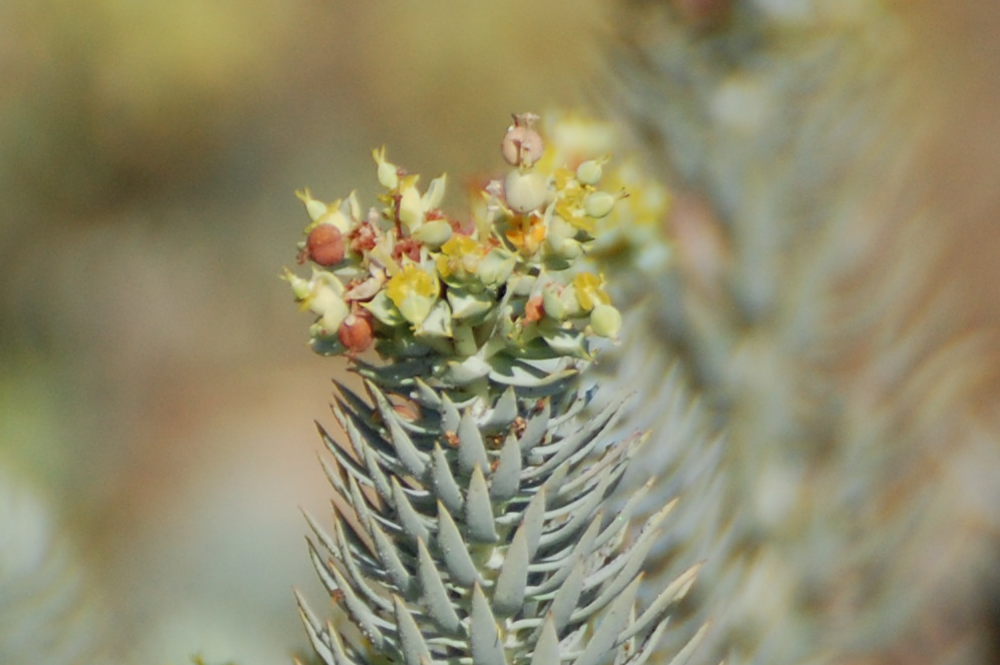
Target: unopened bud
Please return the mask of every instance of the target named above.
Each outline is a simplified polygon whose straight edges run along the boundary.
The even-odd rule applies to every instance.
[[[550,195],[547,178],[539,173],[522,173],[513,169],[506,177],[504,181],[504,193],[508,206],[517,212],[524,213],[537,209],[548,201]]]
[[[513,115],[515,124],[508,128],[501,145],[501,151],[504,158],[510,165],[529,167],[539,160],[544,150],[542,138],[532,126],[538,119],[537,115],[530,113]]]
[[[613,339],[617,337],[622,327],[622,317],[616,308],[608,304],[601,303],[594,306],[590,316],[590,324],[594,333],[600,336]]]
[[[613,208],[615,203],[615,197],[607,192],[597,191],[587,195],[584,201],[584,210],[589,217],[596,218],[602,218],[609,214]]]
[[[602,178],[602,167],[600,162],[596,160],[589,160],[580,164],[576,171],[576,177],[579,182],[585,185],[594,185]]]

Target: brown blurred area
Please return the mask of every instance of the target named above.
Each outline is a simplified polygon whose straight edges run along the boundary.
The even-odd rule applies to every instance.
[[[46,496],[78,545],[103,596],[122,662],[181,664],[193,653],[249,665],[288,661],[288,654],[305,643],[291,600],[291,586],[314,587],[305,552],[300,505],[322,514],[326,492],[314,454],[319,446],[312,420],[328,421],[329,377],[343,370],[339,361],[318,359],[305,346],[308,317],[297,313],[278,272],[295,261],[295,243],[306,219],[293,190],[308,185],[322,200],[375,191],[370,149],[387,143],[392,160],[424,175],[477,173],[498,167],[497,143],[511,112],[575,105],[600,96],[600,57],[610,34],[599,0],[484,3],[330,2],[315,0],[174,0],[166,4],[126,0],[6,0],[0,4],[0,415],[0,463],[28,479]],[[1000,6],[993,0],[900,2],[927,44],[919,61],[929,100],[943,118],[926,146],[926,189],[936,208],[947,212],[949,256],[940,276],[956,282],[959,307],[972,328],[1000,322],[1000,187]],[[993,412],[1000,385],[993,373],[982,389],[983,410]]]

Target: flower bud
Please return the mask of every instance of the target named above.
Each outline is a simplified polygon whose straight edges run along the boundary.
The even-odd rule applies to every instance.
[[[596,160],[587,160],[579,165],[576,171],[576,177],[579,182],[585,185],[595,185],[602,178],[602,167],[600,162]]]
[[[513,115],[515,124],[508,128],[501,145],[501,151],[505,161],[514,166],[530,167],[541,157],[544,149],[543,142],[538,132],[532,126],[539,116],[529,113]]]
[[[622,324],[622,319],[621,315],[616,308],[608,304],[601,303],[596,305],[591,312],[590,319],[590,324],[594,333],[600,336],[608,338],[616,338],[621,330]]]
[[[550,194],[548,179],[543,174],[534,172],[524,173],[513,169],[506,177],[504,181],[504,196],[509,207],[518,213],[526,213],[536,209],[543,205],[549,200]]]
[[[589,193],[584,200],[584,210],[589,217],[596,218],[602,218],[609,214],[613,208],[615,203],[615,197],[607,192],[599,191]]]

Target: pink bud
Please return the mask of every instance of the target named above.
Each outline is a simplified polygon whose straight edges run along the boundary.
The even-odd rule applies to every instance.
[[[531,166],[541,157],[543,150],[543,143],[541,137],[537,131],[533,129],[533,125],[538,118],[536,114],[528,113],[513,115],[515,124],[508,129],[501,145],[501,151],[504,158],[509,164],[516,166]]]

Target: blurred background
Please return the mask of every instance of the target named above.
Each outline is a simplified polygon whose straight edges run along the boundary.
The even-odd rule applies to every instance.
[[[70,553],[59,569],[81,587],[76,612],[111,635],[108,661],[178,665],[201,653],[211,662],[280,663],[305,644],[291,595],[293,584],[314,592],[298,507],[326,511],[313,419],[328,422],[329,377],[343,370],[340,361],[318,359],[305,346],[308,317],[297,312],[279,270],[295,261],[295,243],[307,219],[293,190],[309,185],[319,199],[337,199],[355,188],[370,202],[374,180],[370,149],[386,143],[392,160],[426,176],[485,172],[500,167],[497,144],[511,112],[614,102],[602,95],[602,55],[615,37],[604,0],[511,0],[502,3],[422,2],[363,3],[311,0],[176,0],[165,4],[128,0],[4,0],[0,5],[0,461],[5,495],[35,527],[0,528],[0,550],[21,533]],[[958,278],[965,315],[979,325],[994,325],[1000,314],[1000,236],[997,232],[1000,165],[1000,7],[993,0],[900,2],[913,8],[913,27],[927,43],[920,66],[928,97],[944,118],[929,151],[926,185],[949,215],[950,277]],[[983,408],[992,408],[997,386],[982,390]],[[21,552],[25,565],[46,549]]]

